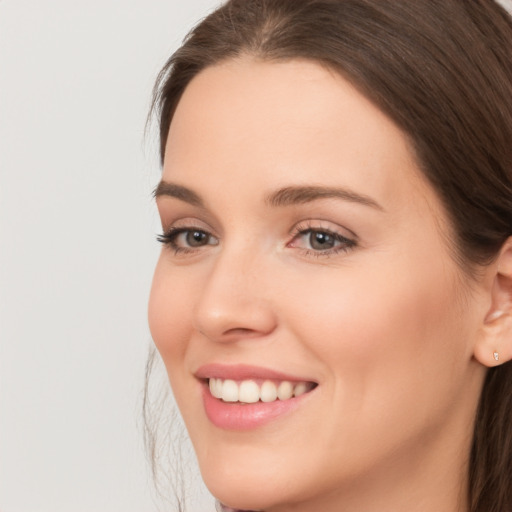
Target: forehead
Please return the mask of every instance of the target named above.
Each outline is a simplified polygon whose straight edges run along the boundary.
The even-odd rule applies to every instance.
[[[270,189],[291,184],[313,183],[334,186],[345,186],[372,195],[382,204],[396,202],[399,195],[408,203],[412,186],[422,194],[433,195],[418,169],[407,138],[395,124],[340,75],[318,64],[303,60],[271,62],[244,57],[204,69],[189,85],[179,103],[169,131],[164,164],[164,179],[207,184],[213,180],[226,186],[235,181],[255,187]]]

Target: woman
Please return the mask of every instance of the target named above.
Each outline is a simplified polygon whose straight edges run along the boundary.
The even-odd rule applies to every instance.
[[[506,12],[492,0],[231,0],[200,23],[162,70],[155,97],[159,113],[163,177],[155,192],[163,229],[163,249],[156,269],[149,307],[150,327],[193,444],[205,483],[225,508],[273,511],[503,512],[512,510],[512,318],[512,23]]]

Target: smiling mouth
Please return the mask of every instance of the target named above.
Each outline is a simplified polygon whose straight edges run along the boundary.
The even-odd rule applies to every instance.
[[[304,381],[299,382],[266,380],[260,381],[251,379],[239,381],[229,379],[213,378],[207,379],[210,392],[212,396],[225,402],[232,403],[251,404],[259,402],[270,403],[278,400],[285,401],[300,396],[313,390],[317,385],[316,383]]]

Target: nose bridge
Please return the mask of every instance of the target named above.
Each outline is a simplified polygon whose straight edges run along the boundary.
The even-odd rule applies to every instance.
[[[261,255],[255,254],[243,246],[229,250],[220,250],[207,274],[202,293],[198,300],[195,313],[196,328],[203,334],[212,340],[221,341],[249,335],[263,335],[272,331],[275,326],[275,318],[270,303],[269,291],[265,285],[265,264]]]

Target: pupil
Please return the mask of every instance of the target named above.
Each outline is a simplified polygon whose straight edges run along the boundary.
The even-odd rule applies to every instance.
[[[334,240],[332,236],[326,233],[320,232],[311,233],[310,240],[311,248],[319,250],[323,250],[331,248],[334,246]]]
[[[199,246],[204,245],[207,240],[207,234],[201,231],[192,231],[187,234],[187,244],[190,246],[195,247]]]

